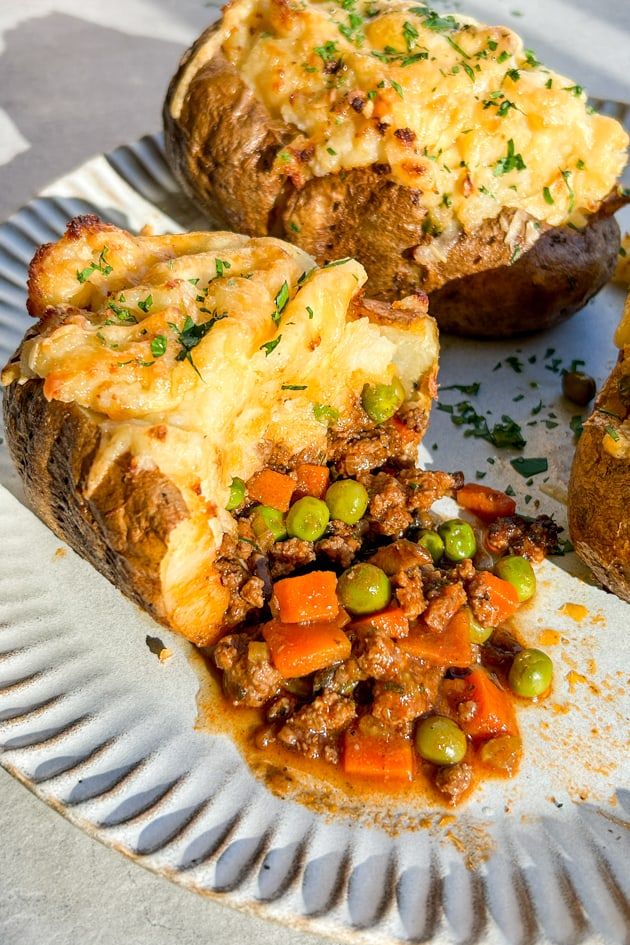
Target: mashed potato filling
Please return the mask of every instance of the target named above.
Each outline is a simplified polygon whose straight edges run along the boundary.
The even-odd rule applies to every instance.
[[[411,397],[415,380],[430,366],[438,348],[432,319],[417,323],[417,346],[405,332],[406,349],[401,347],[397,328],[347,316],[350,303],[367,279],[362,265],[348,258],[318,269],[310,257],[297,248],[272,238],[251,239],[227,233],[135,237],[114,227],[86,228],[79,241],[65,238],[50,248],[44,271],[52,277],[43,287],[44,330],[23,345],[21,363],[8,366],[3,381],[42,377],[46,398],[76,404],[98,415],[102,436],[101,450],[91,469],[88,491],[92,492],[115,459],[129,453],[142,465],[156,466],[180,488],[189,508],[211,524],[216,544],[233,520],[224,510],[233,476],[247,479],[265,463],[264,446],[275,445],[293,455],[308,447],[325,450],[329,422],[353,414],[364,384],[400,376]]]
[[[226,8],[218,39],[224,53],[273,116],[295,127],[295,138],[276,156],[275,169],[300,185],[309,178],[375,164],[388,167],[394,181],[419,191],[428,210],[427,231],[437,236],[455,223],[470,233],[505,208],[525,211],[536,220],[554,227],[570,220],[579,225],[612,190],[625,164],[628,136],[617,121],[590,111],[583,88],[543,66],[515,33],[505,27],[490,27],[462,15],[437,14],[424,4],[387,0],[301,0],[236,0]]]

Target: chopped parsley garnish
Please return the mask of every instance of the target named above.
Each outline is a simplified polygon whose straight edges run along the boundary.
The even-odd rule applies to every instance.
[[[488,48],[492,51],[496,51],[498,47],[498,42],[497,42],[493,40],[488,40],[487,44]]]
[[[101,252],[97,263],[92,262],[87,267],[82,270],[77,270],[76,275],[77,280],[82,284],[89,279],[93,272],[97,271],[106,276],[113,272],[113,267],[105,260],[109,251],[108,246],[104,246]]]
[[[583,87],[579,85],[572,85],[574,86],[564,87],[563,90],[571,92],[574,96],[578,97],[582,95],[584,91]]]
[[[404,93],[402,88],[400,84],[393,80],[390,80],[392,88],[393,88],[398,95],[398,96],[402,98],[404,97]]]
[[[522,252],[522,244],[516,244],[509,262],[509,265],[513,265],[517,261],[520,256]]]
[[[548,186],[543,188],[543,194],[545,202],[550,205],[554,205],[555,202],[553,197]]]
[[[307,385],[282,385],[281,389],[289,391],[302,391],[307,389]]]
[[[571,419],[569,425],[572,432],[578,437],[582,435],[583,429],[584,418],[579,415],[574,415]]]
[[[298,224],[293,221],[292,220],[289,224],[289,227],[293,233],[300,233],[300,228]]]
[[[491,431],[488,425],[486,418],[478,413],[470,402],[464,401],[455,405],[455,412],[450,405],[438,405],[439,409],[451,413],[451,421],[458,426],[465,425],[470,428],[465,431],[464,436],[484,439],[499,448],[512,447],[520,449],[527,445],[520,427],[509,415],[502,415],[502,423],[495,423]]]
[[[512,486],[509,484],[504,491],[505,491],[506,495],[513,497],[516,495],[516,494]]]
[[[213,328],[217,321],[227,317],[226,313],[222,314],[214,314],[208,321],[196,324],[190,316],[186,316],[185,320],[181,329],[173,323],[168,323],[170,328],[176,333],[176,339],[181,349],[176,356],[176,361],[188,361],[201,379],[201,374],[194,363],[191,352],[201,341],[209,331]]]
[[[585,163],[582,159],[578,159],[576,163],[576,169],[581,170],[585,169]]]
[[[277,159],[282,163],[289,163],[292,159],[290,152],[285,149],[283,149],[277,153]]]
[[[275,310],[272,314],[272,319],[275,324],[278,324],[281,318],[281,315],[289,300],[289,289],[287,281],[284,281],[274,300]]]
[[[314,48],[314,52],[321,58],[324,63],[326,63],[334,59],[337,54],[337,43],[333,41],[328,41],[321,46]]]
[[[224,276],[224,270],[231,268],[231,263],[226,260],[222,260],[217,258],[215,262],[216,275],[218,279]]]
[[[465,59],[471,59],[470,55],[463,50],[460,45],[455,42],[452,38],[447,36],[445,39],[454,50]]]
[[[497,63],[501,64],[510,58],[510,54],[507,50],[503,50],[497,58]]]
[[[491,199],[496,200],[496,198],[488,189],[488,188],[483,185],[479,187],[480,194],[481,193]]]
[[[553,83],[551,78],[550,78],[546,81],[545,86],[545,88],[550,89],[552,89],[553,85]]]
[[[435,32],[452,31],[456,31],[462,27],[451,14],[441,18],[437,12],[428,10],[428,8],[414,7],[408,11],[424,17],[423,26],[428,29]]]
[[[187,281],[194,286],[195,286],[199,283],[200,279],[199,277],[192,277],[194,278],[189,278]]]
[[[571,170],[562,170],[561,174],[565,183],[569,196],[569,213],[573,213],[575,202],[575,195],[572,187],[570,182],[571,174]]]
[[[610,425],[606,425],[605,430],[606,434],[610,436],[613,440],[613,441],[617,442],[620,440],[620,436],[618,432]]]
[[[350,261],[352,257],[345,257],[340,259],[329,262],[323,265],[321,269],[327,269],[335,267],[346,263]]]
[[[510,365],[515,374],[523,374],[523,363],[515,354],[511,354],[508,358],[505,359],[505,363]]]
[[[402,30],[404,39],[409,53],[415,47],[415,43],[419,36],[417,29],[408,21],[405,21]]]
[[[107,307],[116,315],[116,320],[110,319],[106,320],[104,324],[106,325],[117,324],[137,324],[137,318],[125,307],[120,306],[112,300],[110,300]]]
[[[477,395],[480,389],[480,382],[474,382],[469,385],[461,385],[455,384],[440,388],[443,391],[454,390],[467,395]]]
[[[469,64],[462,60],[461,65],[462,67],[470,79],[471,81],[475,82],[475,75],[473,70]]]
[[[480,480],[484,478],[487,474],[487,471],[477,470],[476,469],[475,476],[476,480]]]
[[[137,303],[138,307],[146,314],[149,312],[153,304],[153,298],[150,293],[144,300],[139,300]]]
[[[152,340],[150,345],[152,354],[156,359],[164,355],[167,349],[167,340],[166,336],[160,334],[155,336]]]
[[[326,149],[327,153],[333,156],[337,156],[337,152],[331,147],[327,147]]]
[[[339,411],[330,405],[326,404],[313,404],[313,413],[316,420],[327,425],[333,425],[339,418]]]
[[[444,207],[449,208],[452,206],[452,199],[450,194],[446,193],[445,192],[442,196],[442,200],[441,202]]]
[[[507,147],[507,153],[505,157],[499,159],[496,164],[494,170],[494,176],[500,176],[508,173],[514,170],[523,171],[526,166],[521,154],[515,152],[515,147],[513,139],[509,139]]]
[[[306,310],[308,314],[309,320],[312,320],[314,316],[314,312],[312,308],[310,306],[306,306]]]
[[[519,457],[510,461],[511,465],[517,473],[526,479],[539,474],[548,470],[548,462],[545,457],[537,458],[531,458]]]
[[[259,350],[265,350],[265,357],[268,357],[275,349],[281,341],[282,335],[278,335],[278,337],[266,343],[262,344],[259,348]]]
[[[533,68],[535,68],[541,65],[541,64],[533,50],[529,49],[525,49],[523,50],[527,63]]]
[[[518,82],[520,79],[520,72],[514,68],[507,71],[505,75],[509,78],[514,82]]]

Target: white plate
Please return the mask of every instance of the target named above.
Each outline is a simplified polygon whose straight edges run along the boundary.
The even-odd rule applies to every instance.
[[[21,489],[3,448],[0,453],[0,511],[0,762],[38,795],[92,835],[178,883],[241,908],[353,942],[561,943],[625,941],[630,896],[626,815],[630,807],[626,742],[628,706],[620,656],[626,643],[630,607],[569,574],[579,569],[572,555],[543,565],[536,607],[523,612],[521,630],[528,641],[537,644],[543,631],[558,630],[563,642],[548,647],[557,668],[554,695],[545,705],[520,713],[527,757],[517,780],[485,784],[453,822],[436,811],[406,806],[384,822],[367,806],[333,818],[272,795],[251,773],[228,738],[196,730],[198,677],[188,645],[158,628],[70,550],[59,554],[60,543],[21,503]],[[494,451],[484,440],[466,438],[447,413],[436,411],[428,437],[426,459],[445,469],[488,470],[483,482],[503,487],[511,484],[521,500],[564,519],[561,499],[574,441],[567,422],[575,412],[560,396],[560,374],[551,370],[554,357],[586,359],[587,369],[601,381],[615,360],[611,337],[623,294],[610,286],[577,317],[549,333],[510,344],[444,341],[441,384],[481,382],[479,396],[468,398],[494,422],[505,412],[521,423],[528,439],[525,455],[549,457],[549,481],[527,486],[508,463],[515,453]],[[24,310],[26,267],[38,243],[57,238],[71,215],[88,211],[135,230],[149,222],[158,231],[204,226],[176,187],[164,162],[159,138],[151,137],[93,160],[48,188],[0,229],[0,360],[8,358],[29,322]],[[157,634],[174,650],[173,659],[161,664],[145,645],[145,636]],[[585,605],[589,615],[578,622],[560,609],[568,602]],[[503,360],[515,352],[524,366],[519,374]],[[461,397],[453,391],[442,394],[442,401],[455,404]],[[546,407],[531,414],[540,399]]]

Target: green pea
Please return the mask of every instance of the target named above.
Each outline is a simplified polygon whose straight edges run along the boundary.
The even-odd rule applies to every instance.
[[[440,716],[431,716],[420,721],[416,727],[415,738],[417,751],[422,758],[437,765],[451,765],[462,761],[466,753],[467,745],[465,734],[455,722],[448,718]]]
[[[286,518],[286,525],[288,536],[308,541],[315,541],[323,535],[329,522],[330,515],[326,503],[319,499],[307,495],[295,502],[291,507]]]
[[[443,558],[445,547],[441,537],[436,531],[428,530],[423,530],[418,540],[418,544],[429,552],[434,563],[436,564]]]
[[[531,564],[525,557],[510,555],[499,560],[494,567],[496,575],[512,584],[516,591],[520,602],[526,601],[533,597],[536,591],[536,577]]]
[[[553,665],[551,659],[543,652],[537,649],[524,649],[515,656],[508,677],[510,687],[515,694],[523,697],[532,699],[545,693],[551,685],[553,674]]]
[[[361,563],[351,567],[344,572],[339,579],[337,589],[342,606],[355,615],[363,615],[373,613],[384,608],[389,604],[392,594],[391,582],[383,570],[369,563]]]
[[[230,487],[230,492],[226,508],[227,511],[231,511],[237,508],[244,501],[246,494],[246,486],[244,481],[238,477],[233,477]]]
[[[362,518],[368,506],[369,497],[365,487],[351,478],[334,482],[328,489],[325,496],[325,501],[332,518],[353,526]]]
[[[261,505],[257,505],[253,511],[251,521],[253,531],[257,538],[262,539],[271,535],[275,541],[287,538],[287,530],[284,516],[282,512],[269,506]]]
[[[459,519],[454,519],[442,523],[438,528],[438,533],[444,543],[445,555],[448,560],[455,562],[474,557],[477,547],[474,531],[469,523]]]
[[[469,631],[471,643],[472,642],[479,645],[484,643],[489,639],[493,632],[493,627],[485,627],[476,620],[470,608],[466,608],[469,619]]]
[[[381,423],[392,417],[405,400],[405,390],[399,378],[395,378],[390,385],[381,383],[372,385],[368,384],[364,385],[361,396],[362,406],[369,417],[377,423]]]

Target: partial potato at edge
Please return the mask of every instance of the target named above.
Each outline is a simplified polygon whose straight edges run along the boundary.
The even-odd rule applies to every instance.
[[[622,424],[628,425],[629,405],[619,397],[619,383],[623,378],[630,388],[630,348],[626,348],[598,396],[593,412],[584,425],[584,429],[577,445],[572,467],[568,497],[569,530],[576,552],[591,569],[599,581],[619,597],[630,603],[630,451],[626,456],[614,457],[605,447],[605,438],[612,430],[622,443]]]

